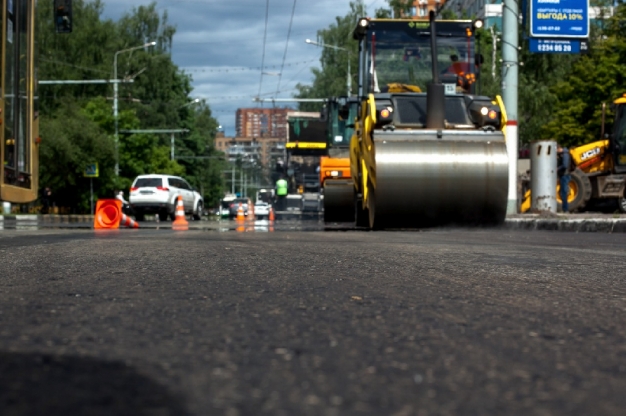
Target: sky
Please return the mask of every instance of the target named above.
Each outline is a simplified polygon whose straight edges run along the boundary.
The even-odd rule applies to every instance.
[[[307,38],[317,40],[317,30],[328,28],[338,16],[345,16],[349,11],[350,0],[294,0],[281,0],[270,0],[267,9],[268,0],[157,0],[157,9],[161,15],[167,9],[169,23],[177,28],[173,39],[172,56],[173,62],[193,77],[191,98],[205,99],[227,136],[235,136],[235,113],[238,108],[288,106],[288,103],[258,103],[253,101],[253,97],[272,98],[292,98],[296,84],[312,84],[311,68],[318,67],[322,48],[306,43]],[[151,0],[103,0],[105,5],[103,17],[115,20],[139,6],[149,4]],[[368,11],[371,15],[376,8],[386,6],[386,0],[364,0]]]

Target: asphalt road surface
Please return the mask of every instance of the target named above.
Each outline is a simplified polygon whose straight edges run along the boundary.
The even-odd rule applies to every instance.
[[[130,230],[98,234],[88,230],[0,231],[0,415],[458,415],[624,415],[626,405],[626,234],[525,232],[451,229],[419,232],[249,232]]]

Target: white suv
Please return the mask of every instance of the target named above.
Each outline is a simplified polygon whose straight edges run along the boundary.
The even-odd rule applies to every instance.
[[[203,200],[200,194],[191,187],[183,178],[175,176],[154,174],[138,176],[134,181],[130,190],[129,202],[133,210],[138,221],[143,221],[145,213],[151,213],[158,214],[160,219],[165,221],[169,215],[174,220],[178,196],[181,195],[183,200],[185,212],[187,214],[192,214],[195,220],[200,220],[203,209]]]

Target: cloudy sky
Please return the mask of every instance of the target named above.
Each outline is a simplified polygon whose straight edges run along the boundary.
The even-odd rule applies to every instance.
[[[176,25],[177,31],[174,37],[172,56],[174,63],[192,75],[194,89],[192,97],[206,99],[228,137],[235,135],[235,111],[239,108],[256,107],[261,105],[252,101],[253,97],[276,98],[291,98],[297,83],[312,83],[311,68],[319,65],[320,48],[306,43],[307,38],[316,39],[317,30],[326,28],[335,21],[335,16],[345,16],[349,11],[350,0],[296,0],[294,10],[294,0],[269,0],[267,32],[265,37],[266,8],[267,0],[157,0],[158,12],[167,10],[170,24]],[[134,7],[149,4],[150,0],[104,0],[105,8],[104,17],[116,20]],[[364,0],[370,15],[375,9],[387,5],[387,0]],[[290,21],[291,29],[287,44]]]

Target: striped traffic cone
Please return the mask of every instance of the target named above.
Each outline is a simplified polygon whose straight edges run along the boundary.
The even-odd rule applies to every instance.
[[[176,210],[174,223],[173,221],[172,226],[172,230],[188,230],[188,222],[186,218],[184,210],[184,206],[182,196],[179,195],[178,197]]]
[[[129,228],[139,228],[139,227],[138,223],[125,214],[122,214],[122,218],[120,224]]]
[[[237,212],[236,221],[241,222],[241,221],[245,221],[245,216],[244,211],[242,205],[242,203],[239,203],[239,204]]]

